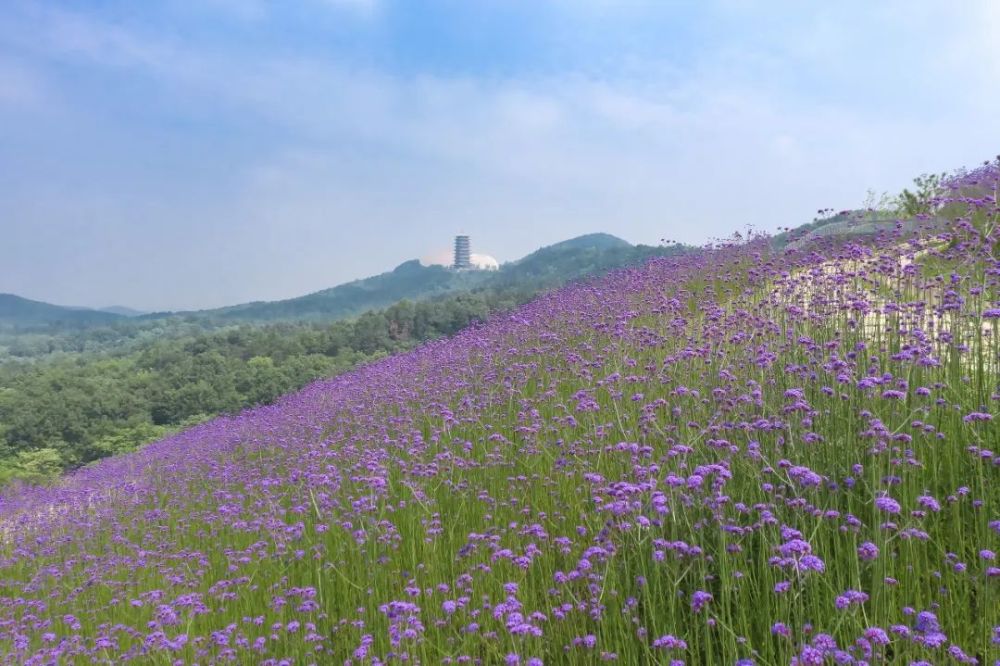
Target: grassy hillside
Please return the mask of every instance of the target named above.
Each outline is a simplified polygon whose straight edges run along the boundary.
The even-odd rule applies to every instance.
[[[8,662],[278,663],[681,664],[988,664],[999,647],[1000,456],[1000,361],[994,336],[1000,317],[1000,162],[951,179],[942,206],[954,222],[940,235],[919,237],[896,230],[868,243],[817,243],[805,250],[777,251],[765,240],[720,245],[701,253],[667,257],[544,296],[503,317],[311,386],[270,406],[214,420],[145,448],[77,472],[50,488],[27,488],[3,496],[0,505],[0,649]]]
[[[780,233],[771,238],[772,245],[777,248],[802,249],[831,239],[841,241],[861,239],[899,230],[906,232],[915,232],[930,234],[947,230],[949,225],[946,219],[929,215],[901,219],[897,211],[843,211],[834,215],[819,219],[809,224],[803,225],[793,230]]]

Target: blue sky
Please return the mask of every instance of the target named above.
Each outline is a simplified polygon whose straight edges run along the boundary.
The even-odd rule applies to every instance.
[[[632,242],[657,243],[662,237],[697,244],[748,226],[768,230],[810,221],[818,208],[858,206],[869,189],[896,191],[920,173],[973,165],[1000,152],[1000,5],[992,0],[809,3],[789,0],[648,1],[638,0],[149,0],[4,1],[0,7],[0,290],[58,303],[100,306],[118,303],[146,309],[196,308],[298,295],[385,270],[446,247],[459,230],[472,235],[474,249],[508,261],[549,243],[592,231],[612,232]]]

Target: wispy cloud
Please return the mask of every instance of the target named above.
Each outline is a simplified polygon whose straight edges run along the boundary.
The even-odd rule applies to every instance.
[[[1000,106],[995,43],[982,39],[982,22],[997,18],[987,2],[977,18],[964,18],[924,4],[903,16],[912,3],[887,3],[856,25],[858,6],[762,13],[761,4],[729,2],[706,17],[708,45],[678,58],[614,44],[576,67],[523,69],[501,75],[393,67],[377,59],[352,60],[335,50],[248,47],[240,41],[194,39],[151,25],[65,9],[25,9],[0,22],[0,104],[39,98],[43,77],[68,67],[120,88],[81,93],[76,73],[65,87],[73,126],[87,127],[88,150],[100,150],[99,167],[131,183],[134,199],[123,199],[121,181],[81,186],[79,176],[63,175],[59,190],[89,204],[129,244],[155,233],[159,245],[203,259],[206,273],[163,293],[162,273],[170,270],[170,256],[137,269],[123,292],[99,299],[155,307],[180,307],[289,296],[365,274],[426,251],[460,227],[475,235],[479,248],[508,260],[543,244],[585,231],[608,230],[635,241],[655,242],[663,236],[695,243],[748,224],[767,229],[808,221],[816,208],[858,203],[867,187],[895,190],[917,173],[975,161],[996,150],[980,142]],[[601,3],[551,3],[563,22],[600,22],[622,10],[640,16],[658,3],[632,2],[619,8]],[[317,11],[389,16],[392,4],[345,0],[312,0]],[[12,214],[57,225],[74,207],[43,206],[23,197]],[[219,7],[252,21],[280,8],[264,1],[213,0]],[[199,238],[195,248],[170,240],[168,232],[178,224]],[[218,278],[234,283],[218,293],[200,293],[197,284]],[[70,174],[94,169],[82,162],[60,165]],[[935,23],[941,26],[931,48],[923,36]],[[32,191],[53,201],[48,185],[38,182]],[[898,49],[905,49],[908,69],[899,74]],[[138,209],[149,232],[130,225]],[[67,151],[40,143],[31,152]],[[64,291],[52,299],[82,302]],[[17,53],[17,60],[4,60],[3,49]]]

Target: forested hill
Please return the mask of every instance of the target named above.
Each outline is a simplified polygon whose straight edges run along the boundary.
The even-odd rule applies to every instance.
[[[455,271],[408,261],[389,273],[288,301],[252,304],[215,311],[160,317],[123,317],[108,326],[63,330],[58,328],[0,332],[0,483],[9,478],[39,480],[113,454],[124,452],[216,414],[237,412],[252,405],[265,404],[317,378],[336,375],[367,361],[409,349],[425,341],[445,336],[523,303],[549,287],[645,260],[649,256],[686,252],[684,246],[635,247],[606,234],[594,234],[544,248],[497,271]]]
[[[182,314],[189,316],[229,321],[263,321],[336,319],[358,314],[368,310],[387,306],[404,299],[417,300],[477,286],[483,282],[486,275],[480,272],[456,272],[442,266],[423,266],[418,260],[410,260],[390,271],[292,299],[268,302],[255,302]]]
[[[0,294],[0,328],[56,331],[115,325],[130,330],[138,328],[163,328],[165,320],[180,320],[206,328],[242,322],[313,321],[330,321],[359,315],[364,312],[389,306],[403,300],[419,301],[444,295],[484,288],[515,287],[544,288],[621,266],[637,263],[651,256],[664,253],[667,248],[631,244],[610,234],[593,232],[539,249],[519,260],[505,264],[497,271],[455,271],[440,265],[425,266],[415,259],[402,263],[393,270],[294,298],[276,301],[260,301],[196,311],[142,313],[128,308],[114,307],[100,310],[76,307],[65,307],[27,299],[11,294]]]
[[[77,327],[108,324],[123,318],[120,314],[110,312],[60,306],[33,300],[7,293],[0,293],[0,327],[57,325],[67,327]]]
[[[542,248],[517,261],[504,264],[498,271],[455,271],[440,265],[423,266],[418,260],[410,260],[387,272],[295,298],[277,301],[248,303],[216,309],[179,313],[183,316],[223,321],[300,321],[337,319],[388,306],[405,299],[416,301],[452,293],[484,288],[523,286],[544,287],[641,261],[655,254],[663,253],[665,248],[631,244],[610,234],[595,232]],[[147,320],[164,315],[148,315]]]

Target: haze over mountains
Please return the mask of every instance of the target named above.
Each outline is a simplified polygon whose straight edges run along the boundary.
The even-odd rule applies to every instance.
[[[257,301],[204,310],[147,313],[121,306],[98,309],[54,305],[9,294],[0,294],[0,326],[10,328],[52,327],[82,328],[132,320],[141,322],[179,316],[189,320],[218,322],[322,321],[354,316],[373,309],[384,308],[402,300],[420,300],[468,290],[522,286],[552,286],[617,267],[636,263],[653,255],[676,251],[677,247],[634,245],[609,233],[590,233],[541,248],[521,259],[503,264],[497,271],[456,271],[441,265],[424,265],[417,259],[406,261],[389,271],[297,297],[274,301]],[[777,235],[771,241],[776,245],[798,247],[831,236],[860,236],[873,234],[892,228],[897,222],[884,216],[877,219],[863,211],[843,211]]]
[[[639,261],[664,249],[650,246],[635,246],[610,234],[594,232],[541,248],[517,261],[504,264],[498,271],[455,271],[440,265],[424,266],[417,260],[406,261],[390,271],[294,298],[276,301],[261,301],[199,311],[144,313],[129,308],[115,307],[101,310],[53,305],[10,294],[0,294],[0,325],[17,328],[53,325],[80,327],[109,324],[129,318],[147,320],[180,315],[186,317],[224,321],[264,321],[333,319],[356,315],[368,310],[387,306],[404,299],[419,300],[462,290],[542,282],[555,284],[594,272]]]
[[[55,305],[25,298],[12,294],[0,293],[0,325],[17,326],[33,326],[51,324],[99,325],[109,323],[123,317],[121,314],[96,310]]]
[[[148,312],[124,306],[116,305],[100,308],[98,308],[99,311],[129,317],[134,317],[148,314]]]

